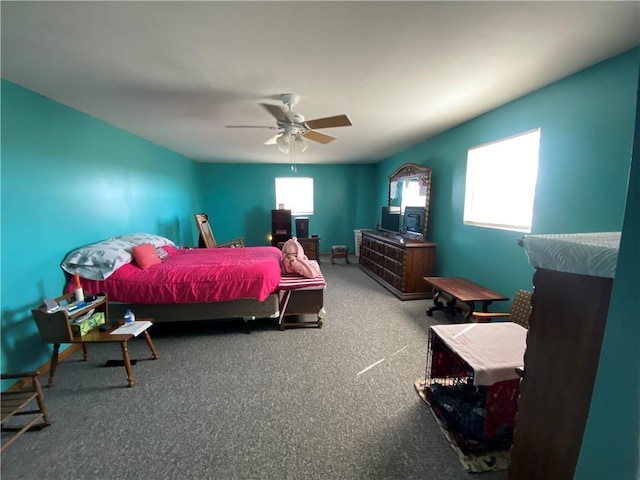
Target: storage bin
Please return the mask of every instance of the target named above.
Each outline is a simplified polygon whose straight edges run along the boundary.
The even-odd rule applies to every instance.
[[[359,257],[360,251],[360,247],[362,239],[362,230],[364,229],[356,229],[354,230],[355,248],[355,255]]]

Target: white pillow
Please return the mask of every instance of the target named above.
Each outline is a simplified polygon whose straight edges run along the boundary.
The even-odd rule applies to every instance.
[[[133,243],[135,245],[139,245],[147,243],[152,244],[156,248],[164,246],[175,246],[175,243],[167,238],[157,235],[146,233],[135,233],[115,237],[115,238]]]
[[[72,275],[77,273],[84,278],[94,280],[105,280],[111,275],[120,267],[132,261],[131,250],[135,244],[125,240],[114,238],[110,239],[81,247],[69,253],[65,258],[61,265],[64,270]]]

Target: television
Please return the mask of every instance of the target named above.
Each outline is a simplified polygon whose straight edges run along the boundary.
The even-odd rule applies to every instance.
[[[404,211],[403,222],[402,228],[403,232],[413,234],[423,234],[425,218],[425,207],[407,206]]]
[[[382,230],[397,233],[400,231],[401,225],[401,212],[399,206],[383,206],[382,210],[380,228]]]

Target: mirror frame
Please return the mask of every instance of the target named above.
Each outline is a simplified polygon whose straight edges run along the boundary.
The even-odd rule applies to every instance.
[[[425,216],[422,235],[422,239],[426,241],[427,235],[430,197],[432,169],[431,167],[426,167],[413,163],[406,163],[401,166],[389,176],[388,197],[388,205],[391,205],[391,185],[393,182],[397,182],[416,177],[425,177],[427,182],[426,187],[425,212]]]

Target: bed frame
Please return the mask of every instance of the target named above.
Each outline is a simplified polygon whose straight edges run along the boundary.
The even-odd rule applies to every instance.
[[[122,319],[127,309],[131,309],[139,318],[153,318],[155,323],[203,320],[216,320],[240,318],[247,322],[256,318],[279,318],[279,293],[273,293],[262,302],[255,299],[245,299],[213,303],[171,304],[136,304],[116,302],[109,302],[110,317]]]
[[[274,318],[278,320],[280,330],[287,328],[316,326],[321,329],[325,312],[323,300],[324,288],[310,290],[306,289],[275,292],[270,295],[262,302],[255,299],[245,299],[213,303],[179,304],[136,304],[116,302],[109,302],[110,318],[123,318],[127,309],[131,309],[139,318],[153,318],[154,323],[205,320],[242,319],[248,330],[248,321],[260,318]],[[302,315],[315,315],[316,319],[312,321],[287,321],[286,317]]]

